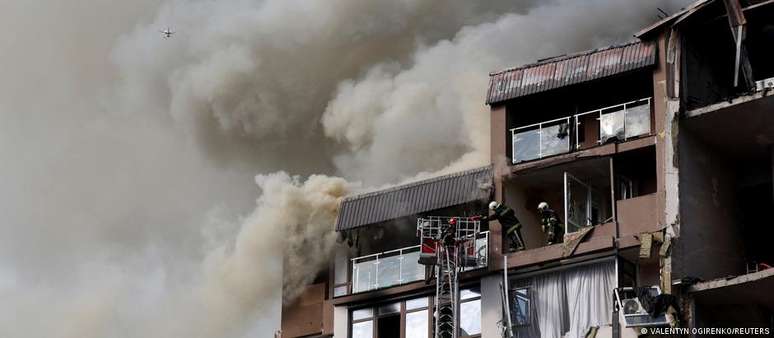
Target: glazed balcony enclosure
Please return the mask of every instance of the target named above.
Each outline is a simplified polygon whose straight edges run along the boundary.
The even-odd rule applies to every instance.
[[[357,293],[404,284],[426,279],[426,266],[418,263],[420,246],[416,245],[380,253],[357,257],[351,259],[352,293]],[[488,232],[481,232],[475,242],[476,266],[465,268],[465,272],[487,267]]]
[[[492,166],[487,166],[398,186],[389,189],[348,197],[342,201],[336,229],[343,238],[334,259],[332,293],[340,302],[378,296],[382,291],[389,292],[396,290],[413,290],[425,287],[423,281],[431,271],[425,265],[419,264],[421,239],[418,232],[418,219],[432,217],[446,218],[469,217],[488,214],[487,206],[492,196]],[[463,278],[474,275],[473,271],[488,267],[489,259],[489,240],[488,225],[482,223],[473,243],[465,254],[470,263],[463,271],[471,271],[471,274],[463,274]],[[392,289],[401,285],[406,287]]]
[[[510,129],[512,142],[512,164],[534,160],[583,149],[610,142],[620,142],[646,135],[651,134],[651,98],[641,99],[614,105],[577,114]]]

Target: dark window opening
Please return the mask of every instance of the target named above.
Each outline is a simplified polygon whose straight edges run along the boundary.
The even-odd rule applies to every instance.
[[[656,162],[655,146],[645,148],[623,153],[615,156],[614,160],[615,180],[615,194],[616,200],[624,200],[657,192]]]
[[[774,77],[774,63],[770,62],[774,59],[774,6],[769,5],[760,7],[749,11],[745,11],[745,16],[748,22],[747,33],[745,41],[750,62],[755,80],[761,80]]]
[[[756,271],[763,268],[767,265],[774,266],[774,250],[771,249],[771,243],[770,239],[774,237],[774,228],[771,227],[771,211],[774,206],[772,199],[772,182],[768,181],[740,188],[738,192],[738,208],[739,218],[742,228],[742,238],[744,242],[747,267],[748,272]]]
[[[737,70],[736,65],[737,43],[729,23],[726,10],[722,2],[716,2],[702,12],[691,18],[694,22],[686,25],[682,39],[683,49],[682,57],[683,81],[683,102],[689,110],[720,102],[756,90],[758,84],[746,82],[744,73],[751,77],[749,81],[754,82],[774,78],[774,65],[771,61],[774,57],[774,6],[763,6],[743,11],[747,22],[744,28],[744,37],[740,52],[740,63],[738,77],[738,85],[734,86],[734,80]],[[747,74],[743,69],[748,69]]]
[[[401,317],[400,312],[396,314],[392,314],[385,316],[379,317],[377,321],[377,329],[378,333],[377,337],[382,338],[400,338],[401,327],[400,323],[401,321]]]

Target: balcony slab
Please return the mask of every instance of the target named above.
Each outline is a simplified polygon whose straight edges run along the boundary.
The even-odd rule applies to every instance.
[[[619,143],[610,143],[559,155],[552,156],[537,160],[515,164],[510,167],[511,174],[522,174],[541,169],[551,167],[578,160],[604,157],[654,145],[656,142],[656,136],[650,135]]]

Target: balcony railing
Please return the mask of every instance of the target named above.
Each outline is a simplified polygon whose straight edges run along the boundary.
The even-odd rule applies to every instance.
[[[570,151],[570,134],[569,136],[571,116],[521,127],[511,129],[513,146],[513,162],[516,163],[568,152]]]
[[[588,129],[584,127],[584,121],[590,120],[585,117],[595,117],[598,133],[596,137],[598,144],[603,144],[611,140],[624,141],[631,138],[649,134],[651,130],[651,97],[642,99],[582,113],[574,116],[576,123],[575,143],[577,148],[583,148],[580,139],[585,138],[585,134]]]
[[[357,293],[409,283],[425,279],[425,266],[418,263],[420,246],[418,245],[350,259],[352,263],[352,293]],[[478,255],[478,266],[465,268],[464,271],[487,267],[488,232],[481,232],[476,240],[476,251]]]
[[[516,163],[533,160],[569,152],[574,149],[580,149],[594,145],[603,144],[613,140],[622,141],[651,133],[651,98],[644,98],[570,116],[521,127],[510,129],[512,136],[512,162]]]

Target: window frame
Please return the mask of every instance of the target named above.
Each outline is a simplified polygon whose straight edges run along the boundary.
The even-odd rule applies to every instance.
[[[532,285],[514,285],[509,291],[509,301],[513,301],[516,305],[516,296],[519,290],[527,290],[527,305],[525,317],[526,317],[526,322],[524,323],[517,324],[514,318],[515,314],[511,313],[512,328],[516,328],[525,327],[532,325],[531,307],[532,307],[530,296],[531,292],[533,292]]]
[[[427,337],[431,338],[433,330],[433,317],[434,301],[433,297],[429,295],[382,302],[366,306],[353,308],[349,309],[348,321],[348,338],[353,338],[353,325],[364,322],[372,321],[372,338],[378,338],[378,326],[379,318],[390,316],[397,312],[383,314],[379,314],[379,308],[385,306],[396,303],[400,305],[398,313],[400,317],[400,338],[406,338],[406,315],[415,312],[427,311]],[[407,309],[406,304],[408,300],[427,298],[427,305],[411,309]],[[353,320],[353,312],[364,309],[370,309],[372,313],[370,317]]]
[[[376,315],[375,311],[376,311],[375,307],[362,307],[358,308],[349,310],[348,338],[353,338],[353,329],[354,325],[359,323],[366,322],[372,322],[372,333],[371,337],[374,338],[376,337]],[[353,316],[354,312],[360,310],[364,309],[370,309],[372,314],[368,317],[355,320]]]
[[[336,268],[337,258],[334,254],[334,258],[330,268],[333,278],[329,279],[331,280],[330,294],[332,298],[343,297],[351,294],[351,282],[352,276],[351,267],[352,263],[350,258],[347,253],[342,253],[344,257],[345,263],[345,282],[336,284],[337,272],[338,272]],[[336,290],[343,287],[344,289],[344,294],[336,295]],[[339,255],[339,252],[335,253]]]
[[[479,312],[483,312],[481,300],[482,299],[481,294],[481,290],[480,286],[471,286],[460,290],[460,294],[464,290],[478,289],[476,296],[464,299],[460,299],[459,306],[462,307],[462,304],[472,302],[479,301]],[[481,332],[471,335],[462,335],[460,331],[458,334],[460,338],[479,338],[483,335]],[[481,318],[478,319],[481,321]],[[479,325],[481,327],[480,322]],[[460,326],[460,330],[462,329]]]

